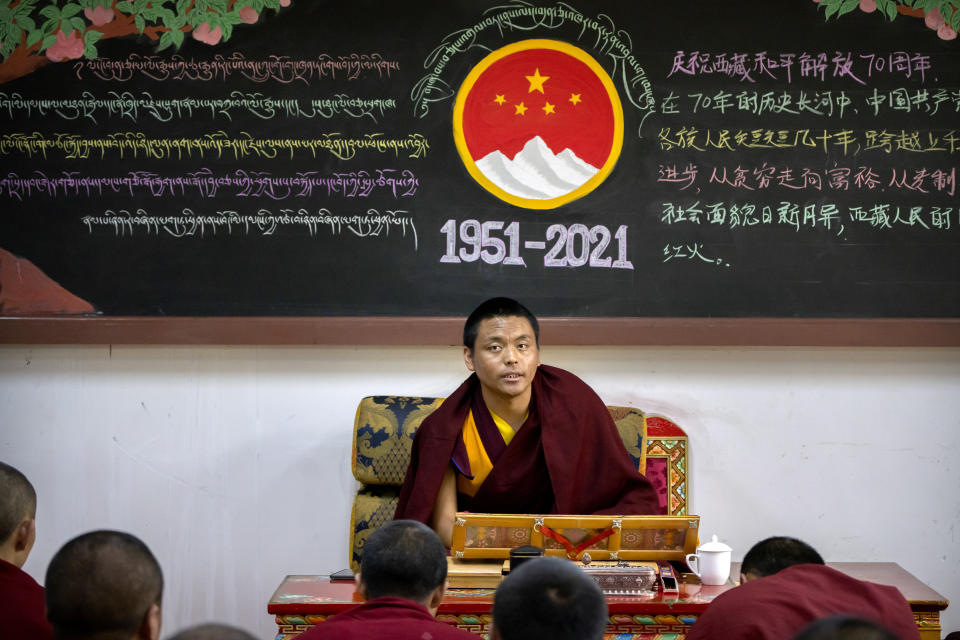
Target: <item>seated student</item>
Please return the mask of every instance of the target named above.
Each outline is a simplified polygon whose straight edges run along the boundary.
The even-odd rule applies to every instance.
[[[32,549],[36,535],[35,521],[37,500],[35,490],[27,478],[14,467],[0,462],[0,638],[26,638],[45,640],[53,637],[52,630],[45,616],[44,589],[29,575],[22,568]]]
[[[837,615],[821,619],[807,626],[793,640],[900,640],[896,634],[874,622],[857,617],[842,615]]]
[[[544,557],[526,561],[507,576],[495,592],[493,610],[493,628],[490,640],[525,640],[529,638],[548,638],[552,640],[601,640],[607,625],[608,609],[604,596],[595,581],[571,561],[554,557]]]
[[[612,514],[637,515],[661,512],[654,487],[637,470],[604,403],[591,388],[574,375],[561,369],[539,364],[539,324],[531,312],[515,300],[497,297],[481,304],[465,321],[463,356],[467,369],[474,373],[422,423],[415,436],[411,458],[394,517],[414,519],[431,525],[448,547],[457,510],[494,513]]]
[[[434,617],[445,592],[447,569],[446,551],[436,534],[424,524],[408,520],[394,520],[381,527],[369,536],[364,545],[360,573],[355,576],[358,593],[365,599],[364,603],[332,617],[301,634],[297,640],[362,640],[370,638],[389,638],[393,640],[421,640],[426,637],[435,640],[476,640],[476,635],[438,621]]]
[[[161,618],[160,606],[163,586],[162,570],[147,545],[133,535],[118,531],[100,530],[81,535],[67,542],[52,558],[46,572],[46,596],[47,612],[56,640],[155,640],[159,638]]]
[[[908,602],[895,587],[858,580],[825,565],[819,553],[802,541],[787,537],[771,537],[755,544],[744,557],[741,568],[741,585],[717,596],[687,634],[687,640],[706,640],[714,638],[764,640],[791,638],[808,624],[823,617],[835,614],[853,615],[877,622],[888,628],[903,640],[917,640],[920,636]]]
[[[247,632],[239,628],[223,624],[213,623],[204,623],[183,630],[167,639],[170,640],[257,640],[254,636]]]

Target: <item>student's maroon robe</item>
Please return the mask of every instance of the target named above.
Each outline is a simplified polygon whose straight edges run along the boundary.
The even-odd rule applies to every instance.
[[[335,615],[309,629],[299,636],[297,640],[365,640],[377,638],[386,638],[392,640],[422,640],[427,637],[433,640],[476,640],[478,636],[436,620],[425,606],[402,598],[387,596],[374,599]]]
[[[53,636],[52,628],[46,618],[45,611],[44,589],[28,574],[12,564],[0,559],[0,638],[7,639],[51,640]]]
[[[809,623],[827,616],[845,614],[867,619],[886,627],[902,640],[920,640],[919,632],[908,602],[895,587],[861,581],[824,565],[802,564],[786,568],[773,575],[749,581],[716,597],[687,634],[687,640],[780,640],[793,637]]]
[[[606,406],[593,390],[575,375],[555,367],[541,365],[534,376],[530,416],[494,465],[493,469],[472,499],[458,494],[458,509],[494,513],[528,513],[645,515],[661,513],[654,488],[634,466]],[[479,381],[474,373],[424,421],[415,435],[411,459],[400,495],[395,517],[429,521],[445,470],[449,466]]]

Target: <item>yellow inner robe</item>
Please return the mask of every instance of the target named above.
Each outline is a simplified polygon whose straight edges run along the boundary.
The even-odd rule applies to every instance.
[[[469,461],[472,478],[461,474],[457,474],[457,492],[473,497],[494,467],[484,448],[471,409],[468,413],[463,426],[462,435]],[[516,433],[515,429],[505,420],[493,412],[489,412],[506,445],[509,445]],[[528,416],[524,416],[524,423]]]

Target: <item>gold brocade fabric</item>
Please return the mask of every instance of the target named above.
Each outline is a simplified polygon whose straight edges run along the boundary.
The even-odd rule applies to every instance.
[[[354,476],[361,483],[371,485],[401,485],[410,459],[414,434],[424,419],[442,404],[443,398],[430,398],[387,396],[371,396],[363,399],[358,407],[355,422],[352,468]]]

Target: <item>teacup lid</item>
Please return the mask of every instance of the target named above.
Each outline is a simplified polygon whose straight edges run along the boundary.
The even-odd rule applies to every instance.
[[[711,541],[705,543],[699,546],[697,551],[716,552],[732,551],[731,547],[724,543],[718,541],[718,536],[714,534]]]

